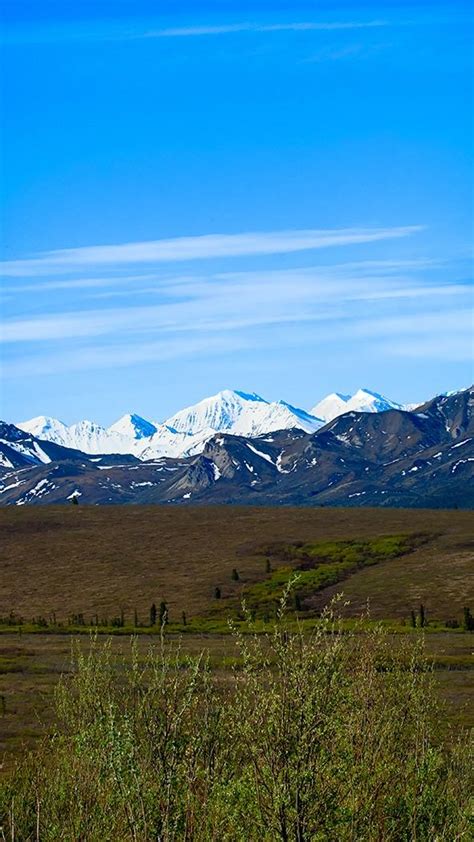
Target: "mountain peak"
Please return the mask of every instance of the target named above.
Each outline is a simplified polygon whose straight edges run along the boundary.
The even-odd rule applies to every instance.
[[[364,387],[358,389],[356,393],[352,396],[348,396],[349,400],[358,398],[368,396],[375,399],[392,403],[387,398],[379,393]]]
[[[108,432],[126,436],[135,439],[149,438],[157,432],[157,426],[151,422],[134,413],[127,413],[115,422],[108,428]]]
[[[163,423],[179,432],[195,434],[199,433],[206,429],[211,429],[218,432],[230,429],[247,407],[254,405],[268,405],[266,401],[255,393],[250,394],[245,392],[235,390],[225,389],[212,396],[203,399],[197,403],[178,412]]]
[[[247,402],[257,402],[266,403],[268,402],[255,392],[249,393],[242,390],[226,388],[211,396],[205,398],[200,401],[196,405],[206,402],[223,401],[230,401],[241,400]]]
[[[360,388],[352,395],[346,395],[336,392],[327,396],[317,404],[310,410],[311,414],[321,418],[328,422],[348,411],[365,412],[379,412],[391,409],[402,409],[401,405],[392,401],[379,393],[366,388]]]
[[[50,416],[40,415],[26,421],[17,423],[17,425],[21,430],[27,425],[31,427],[49,427],[53,428],[59,426],[66,427],[65,423],[60,420]]]

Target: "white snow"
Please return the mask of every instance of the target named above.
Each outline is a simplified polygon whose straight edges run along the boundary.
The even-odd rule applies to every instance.
[[[454,473],[458,467],[459,465],[464,464],[468,462],[474,461],[474,457],[469,457],[465,459],[460,459],[452,468],[452,473]]]
[[[0,442],[6,444],[11,449],[24,456],[34,464],[43,463],[48,463],[52,460],[48,456],[39,446],[37,442],[26,439],[21,441],[1,439]],[[4,465],[7,467],[15,467],[8,460],[9,464]]]
[[[82,496],[82,492],[81,492],[77,489],[76,489],[65,499],[69,499],[68,500]]]
[[[42,463],[49,463],[52,461],[51,459],[38,444],[37,442],[33,442],[33,451]]]
[[[30,496],[41,496],[45,492],[48,485],[48,480],[44,478],[39,480],[37,484],[31,489],[26,493]]]
[[[0,487],[0,493],[3,493],[10,489],[17,487],[25,483],[27,481],[25,480],[17,480],[19,481],[10,484],[6,486]]]
[[[244,409],[250,404],[266,403],[257,394],[247,394],[239,391],[223,390],[215,395],[205,398],[196,404],[185,408],[179,411],[174,415],[167,419],[165,423],[176,431],[189,434],[194,434],[210,428],[217,432],[230,429],[238,419]]]
[[[135,414],[126,414],[108,428],[109,433],[122,435],[130,438],[139,440],[144,438],[148,438],[157,432],[157,425]]]
[[[239,391],[225,390],[180,411],[165,421],[166,425],[179,432],[195,434],[211,429],[215,432],[225,431],[235,435],[254,437],[283,429],[299,428],[307,432],[314,432],[322,425],[322,421],[301,409],[292,406],[283,401],[269,402],[255,394],[249,394]]]
[[[247,447],[254,453],[268,462],[273,466],[275,466],[275,464],[269,455],[261,451],[260,451],[252,445],[247,443]]]
[[[329,422],[340,415],[350,411],[361,412],[372,412],[370,413],[385,411],[389,409],[403,409],[402,405],[394,402],[379,394],[366,389],[360,389],[353,395],[347,395],[339,393],[333,393],[327,396],[313,407],[310,411],[311,414],[324,419],[325,422]]]
[[[285,474],[290,473],[290,470],[286,469],[282,467],[282,459],[283,455],[285,452],[285,450],[282,450],[278,456],[275,465],[277,469],[280,473]]]

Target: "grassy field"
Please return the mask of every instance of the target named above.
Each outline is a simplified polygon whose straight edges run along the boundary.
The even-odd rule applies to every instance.
[[[342,591],[350,604],[344,609],[346,618],[362,614],[369,598],[371,618],[393,623],[393,630],[411,632],[410,613],[424,603],[428,621],[427,648],[435,660],[437,684],[448,706],[448,718],[457,725],[474,725],[471,702],[474,692],[473,636],[460,628],[450,631],[442,628],[447,620],[462,620],[464,606],[474,607],[473,556],[473,513],[459,511],[304,509],[117,507],[103,508],[71,507],[7,509],[0,510],[0,616],[21,615],[25,621],[40,616],[64,625],[28,633],[26,624],[20,633],[7,625],[0,626],[0,681],[1,752],[6,769],[25,742],[31,745],[50,720],[52,693],[60,674],[69,669],[72,638],[66,622],[74,615],[112,619],[123,613],[126,625],[131,626],[135,610],[142,624],[139,646],[142,653],[157,641],[147,630],[150,604],[166,600],[169,607],[172,631],[185,611],[187,619],[183,646],[194,653],[207,648],[216,666],[223,671],[235,658],[234,642],[227,634],[207,633],[213,628],[225,631],[227,615],[238,612],[242,594],[259,620],[272,612],[272,603],[296,570],[302,616],[314,617],[335,593]],[[118,636],[113,644],[118,652],[127,642]],[[216,586],[221,590],[221,599],[215,599]],[[239,580],[231,578],[235,568]],[[128,627],[113,631],[130,632]]]
[[[81,612],[88,616],[111,617],[123,610],[130,621],[135,608],[142,622],[147,620],[150,604],[165,599],[172,619],[179,619],[183,610],[190,618],[208,611],[216,587],[220,587],[223,597],[238,596],[243,585],[264,579],[265,569],[261,549],[272,542],[307,542],[374,539],[380,536],[425,533],[432,539],[412,553],[361,570],[344,583],[344,591],[357,615],[369,596],[372,616],[376,618],[405,618],[422,600],[430,617],[442,621],[462,614],[463,606],[474,603],[472,568],[474,544],[474,518],[472,512],[380,509],[279,509],[227,507],[197,508],[149,507],[67,507],[7,508],[0,510],[0,616],[14,612],[28,618],[55,615],[60,620]],[[240,581],[234,582],[231,577],[233,567],[238,569]]]

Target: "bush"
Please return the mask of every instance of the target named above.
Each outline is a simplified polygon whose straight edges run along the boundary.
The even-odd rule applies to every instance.
[[[162,641],[141,665],[133,640],[127,660],[114,659],[110,642],[104,645],[93,638],[87,655],[76,649],[74,675],[63,679],[57,693],[58,732],[18,768],[2,788],[3,830],[6,839],[22,839],[143,842],[194,840],[198,842],[292,842],[337,840],[341,842],[426,842],[468,839],[469,760],[464,739],[453,747],[439,745],[434,728],[437,715],[432,672],[424,656],[421,641],[402,641],[397,648],[382,630],[343,634],[331,610],[324,613],[320,627],[310,635],[288,632],[282,604],[273,632],[267,635],[234,633],[242,657],[231,682],[212,672],[205,657],[191,658]]]

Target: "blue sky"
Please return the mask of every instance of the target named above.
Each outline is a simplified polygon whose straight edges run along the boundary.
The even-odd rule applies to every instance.
[[[239,388],[308,408],[329,391],[351,392],[365,385],[400,401],[413,401],[472,383],[472,265],[470,254],[472,208],[470,3],[458,2],[214,2],[74,2],[3,0],[2,194],[2,416],[15,421],[46,413],[70,422],[86,416],[107,424],[129,410],[160,420],[185,405],[224,388]]]

